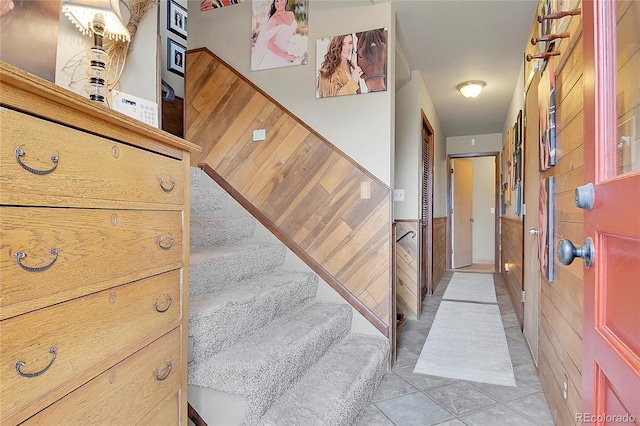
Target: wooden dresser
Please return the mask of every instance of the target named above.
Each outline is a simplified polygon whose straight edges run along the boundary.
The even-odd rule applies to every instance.
[[[85,99],[85,98],[0,61],[0,424],[86,425],[187,424],[186,386],[189,241],[189,191],[190,153],[200,151],[200,147]]]

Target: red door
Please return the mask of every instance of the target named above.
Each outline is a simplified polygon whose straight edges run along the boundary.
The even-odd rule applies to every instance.
[[[584,38],[584,119],[585,181],[594,184],[594,204],[592,210],[584,212],[584,236],[592,238],[595,251],[593,266],[584,270],[583,382],[582,387],[583,413],[578,415],[584,424],[640,424],[640,1],[584,0],[582,5]]]

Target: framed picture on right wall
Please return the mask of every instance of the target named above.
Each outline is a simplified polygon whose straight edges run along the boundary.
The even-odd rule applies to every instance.
[[[547,281],[553,282],[554,276],[554,229],[553,225],[554,221],[554,177],[549,177],[540,181],[539,216],[538,235],[540,271]]]

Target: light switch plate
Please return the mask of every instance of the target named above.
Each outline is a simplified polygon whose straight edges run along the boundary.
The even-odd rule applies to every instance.
[[[255,142],[262,141],[266,139],[266,129],[258,129],[253,131],[253,141]]]

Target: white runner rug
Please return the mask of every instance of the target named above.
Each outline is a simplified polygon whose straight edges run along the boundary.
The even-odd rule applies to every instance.
[[[431,375],[508,386],[516,386],[514,375],[501,316],[498,305],[444,301],[440,305],[424,346],[413,372]]]
[[[497,303],[493,278],[493,274],[471,273],[466,273],[456,272],[453,275],[443,295],[443,299],[454,300],[467,301],[485,303]]]

